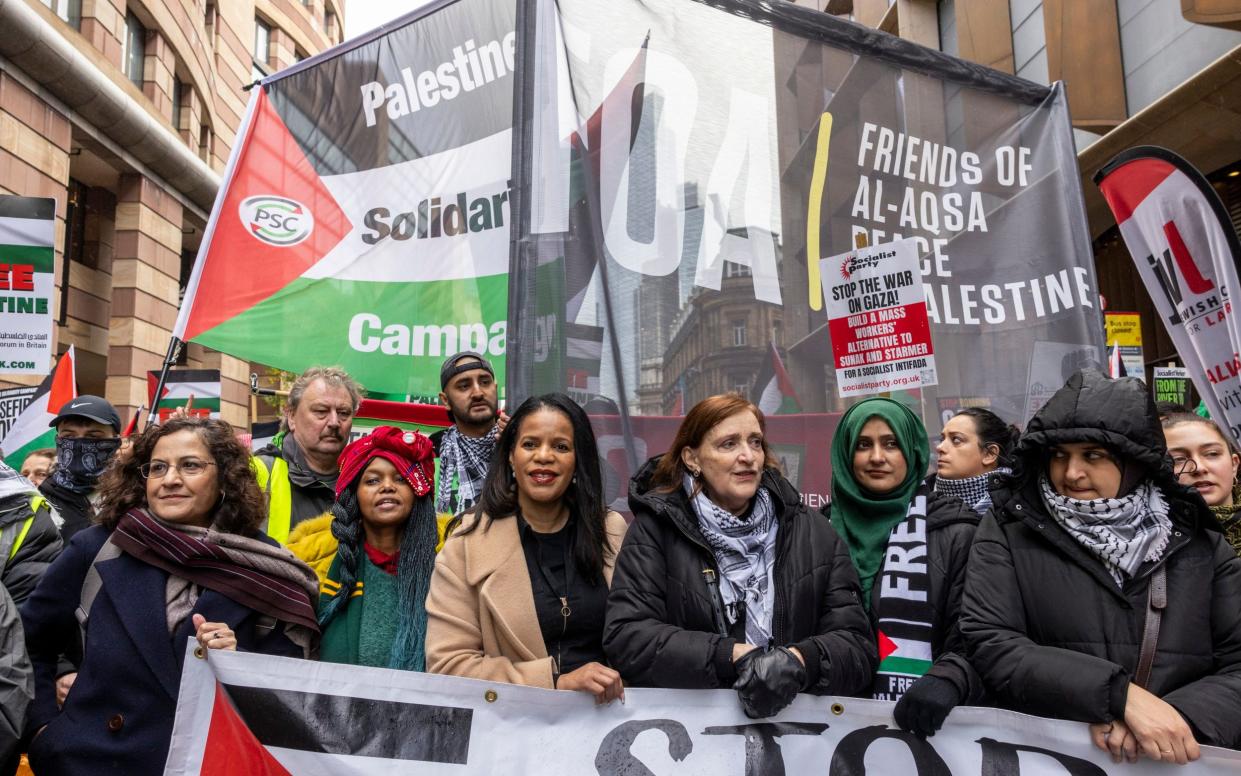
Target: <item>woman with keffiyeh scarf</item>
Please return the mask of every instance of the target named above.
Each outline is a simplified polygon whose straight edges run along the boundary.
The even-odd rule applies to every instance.
[[[971,553],[961,622],[970,660],[999,704],[1017,711],[1090,723],[1091,739],[1117,762],[1139,758],[1182,763],[1198,758],[1200,744],[1241,747],[1241,565],[1200,495],[1176,481],[1157,414],[1146,385],[1134,377],[1111,380],[1095,369],[1077,371],[1034,416],[1018,446],[1013,475],[992,487],[993,509],[981,522]]]
[[[312,600],[318,589],[313,571],[257,530],[265,515],[264,499],[250,468],[249,453],[226,422],[200,418],[174,418],[143,433],[130,456],[114,461],[101,482],[100,524],[79,532],[47,571],[22,610],[24,630],[37,681],[31,715],[30,763],[39,775],[160,773],[167,755],[187,643],[197,639],[197,656],[204,659],[214,648],[309,658],[316,651],[319,634]],[[84,632],[77,679],[59,709],[56,694],[58,655],[77,653],[82,628]],[[75,616],[88,575],[99,584],[82,627]]]
[[[963,657],[964,646],[957,626],[969,549],[979,516],[957,497],[938,493],[923,481],[929,460],[928,436],[921,419],[905,406],[887,398],[872,398],[852,406],[842,418],[832,442],[832,502],[823,510],[847,545],[863,589],[863,598],[878,634],[880,665],[869,693],[876,699],[898,701],[894,714],[898,726],[923,736],[934,735],[954,706],[981,700],[982,682]]]
[[[869,684],[876,658],[874,638],[859,600],[858,582],[845,548],[829,524],[802,504],[798,493],[782,475],[765,438],[765,420],[757,407],[739,395],[720,395],[701,401],[687,414],[667,453],[648,462],[631,482],[629,503],[635,517],[620,553],[609,599],[603,648],[629,684],[638,686],[735,689],[748,717],[769,717],[788,705],[798,693],[851,695]]]
[[[970,407],[958,412],[943,425],[940,442],[935,446],[936,458],[936,471],[927,481],[935,492],[959,498],[981,515],[986,513],[991,505],[989,483],[993,477],[1011,474],[1010,459],[1019,438],[1019,430],[1014,426],[1006,423],[994,413],[984,408]]]

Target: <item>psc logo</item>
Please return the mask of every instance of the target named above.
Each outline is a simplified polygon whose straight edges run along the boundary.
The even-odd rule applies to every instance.
[[[273,246],[286,247],[298,244],[307,238],[313,230],[314,220],[309,208],[294,200],[270,195],[247,197],[239,206],[239,215],[243,224],[252,235],[261,241]]]

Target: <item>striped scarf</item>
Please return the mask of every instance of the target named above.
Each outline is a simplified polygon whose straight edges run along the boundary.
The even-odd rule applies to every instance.
[[[317,634],[319,630],[313,603],[318,597],[318,579],[314,572],[285,548],[242,536],[199,527],[166,522],[137,507],[120,518],[110,541],[131,556],[199,587],[216,591],[251,609],[280,621],[305,628]]]
[[[930,580],[928,561],[926,508],[928,489],[924,484],[914,495],[905,519],[894,527],[889,537],[885,553],[885,562],[878,579],[877,632],[880,661],[872,689],[875,700],[897,701],[914,681],[926,674],[933,662],[932,643],[934,608],[929,600]]]
[[[1054,519],[1076,541],[1101,560],[1118,586],[1127,577],[1131,579],[1143,563],[1161,558],[1170,538],[1172,527],[1167,503],[1158,487],[1146,480],[1124,497],[1078,500],[1057,494],[1044,475],[1040,480],[1041,493]]]

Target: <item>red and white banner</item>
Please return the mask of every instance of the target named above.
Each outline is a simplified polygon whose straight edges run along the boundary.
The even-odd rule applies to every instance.
[[[848,252],[821,260],[820,268],[836,376],[837,392],[843,397],[937,385],[936,368],[917,242],[911,238]]]
[[[1169,335],[1213,418],[1228,426],[1235,439],[1241,439],[1241,323],[1229,300],[1238,283],[1237,261],[1241,259],[1237,236],[1218,196],[1203,176],[1188,162],[1170,151],[1154,147],[1137,147],[1121,153],[1096,174],[1095,180],[1115,215],[1122,236]]]
[[[166,776],[275,776],[411,774],[732,774],[827,773],[836,776],[904,774],[1040,776],[1091,775],[1153,776],[1169,773],[1166,763],[1115,764],[1091,745],[1086,724],[1043,719],[993,709],[957,708],[939,734],[924,741],[894,728],[891,702],[801,695],[778,716],[757,721],[745,718],[734,691],[627,690],[625,702],[596,707],[592,696],[450,677],[213,650],[206,661],[187,653]],[[1201,760],[1176,771],[1185,776],[1235,775],[1241,767],[1241,753],[1203,747]]]

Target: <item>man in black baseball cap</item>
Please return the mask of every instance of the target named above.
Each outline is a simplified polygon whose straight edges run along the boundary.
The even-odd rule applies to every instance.
[[[99,499],[97,491],[98,480],[119,448],[121,427],[120,418],[113,406],[104,398],[92,395],[81,395],[64,404],[50,424],[57,430],[57,463],[39,489],[64,520],[60,531],[66,544],[76,532],[89,526],[92,522]]]
[[[477,499],[490,462],[495,442],[507,421],[507,416],[498,409],[498,390],[493,367],[481,353],[464,351],[448,357],[442,364],[440,401],[446,406],[454,426],[432,435],[431,439],[440,460],[436,497],[436,512],[455,514],[470,508]]]

